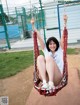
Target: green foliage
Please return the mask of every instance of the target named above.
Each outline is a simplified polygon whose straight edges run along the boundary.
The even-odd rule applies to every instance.
[[[4,13],[2,14],[0,14],[0,25],[3,25],[4,24],[2,20],[4,14],[4,18],[6,22],[9,22],[9,20],[8,16]]]
[[[35,11],[31,11],[29,14],[28,12],[26,16],[27,18],[26,19],[27,23],[30,23],[32,16],[34,17],[36,21],[35,22],[36,25],[38,25],[38,28],[43,28],[43,20],[44,22],[44,27],[46,23],[45,20],[45,14],[44,10],[41,11],[40,9],[37,13],[37,10],[33,10]]]

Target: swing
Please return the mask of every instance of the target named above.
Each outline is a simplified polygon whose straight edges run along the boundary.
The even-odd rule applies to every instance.
[[[63,32],[64,36],[64,49],[63,54],[64,64],[63,77],[59,85],[54,88],[56,89],[52,92],[47,91],[49,90],[42,90],[41,87],[41,83],[42,85],[41,81],[42,82],[39,77],[39,72],[37,68],[37,58],[39,55],[39,50],[37,40],[37,34],[34,30],[33,34],[34,48],[34,84],[35,90],[36,88],[41,95],[50,96],[56,95],[57,92],[61,90],[61,89],[67,85],[68,81],[68,73],[67,60],[66,52],[67,48],[67,41],[68,33],[65,25]]]
[[[34,78],[33,77],[34,84],[34,88],[42,95],[48,96],[52,96],[57,95],[55,94],[61,90],[61,89],[67,85],[68,81],[68,74],[67,59],[66,53],[67,49],[67,45],[68,33],[66,26],[67,18],[66,20],[66,15],[64,15],[64,23],[65,25],[63,30],[63,34],[64,38],[63,37],[64,41],[63,54],[64,66],[63,73],[63,77],[61,81],[58,85],[59,86],[56,86],[54,90],[51,92],[48,90],[42,90],[41,88],[42,82],[40,78],[39,77],[39,72],[37,66],[37,58],[39,55],[40,54],[37,40],[37,34],[34,30],[33,35],[34,49],[34,70],[33,74]]]

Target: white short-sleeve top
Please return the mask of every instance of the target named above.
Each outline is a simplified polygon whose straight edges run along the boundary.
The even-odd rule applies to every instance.
[[[59,47],[57,51],[53,54],[51,51],[49,52],[46,47],[45,47],[43,51],[45,58],[48,56],[51,56],[53,58],[57,65],[62,75],[63,73],[63,69],[64,65],[63,58],[63,51],[61,47]]]

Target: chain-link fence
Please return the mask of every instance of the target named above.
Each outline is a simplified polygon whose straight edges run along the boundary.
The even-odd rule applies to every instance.
[[[80,30],[80,12],[80,2],[71,3],[63,4],[56,2],[51,1],[44,2],[40,0],[39,1],[37,0],[37,1],[23,5],[19,7],[9,9],[8,13],[5,9],[4,9],[3,13],[0,10],[0,18],[3,14],[4,15],[5,20],[2,25],[1,20],[0,23],[0,48],[8,47],[9,48],[17,41],[24,39],[27,39],[32,37],[32,28],[30,22],[31,18],[34,17],[36,21],[35,24],[36,28],[40,29],[44,29],[40,31],[41,34],[44,39],[45,40],[51,36],[55,36],[56,38],[60,40],[60,36],[61,36],[64,25],[63,17],[64,13],[66,13],[68,17],[67,27],[68,29],[68,43],[79,43],[80,41],[80,34],[79,36]],[[0,20],[2,19],[1,17]],[[6,35],[7,33],[7,37]]]

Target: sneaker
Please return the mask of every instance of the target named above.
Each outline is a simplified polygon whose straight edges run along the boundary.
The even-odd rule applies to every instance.
[[[48,88],[48,84],[47,83],[43,83],[41,89],[43,90],[47,90]]]
[[[55,89],[54,83],[51,81],[49,81],[48,85],[48,89],[50,93],[54,91]]]
[[[52,86],[50,85],[49,84],[48,89],[50,93],[54,92],[55,88],[55,86],[53,84]]]

